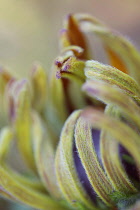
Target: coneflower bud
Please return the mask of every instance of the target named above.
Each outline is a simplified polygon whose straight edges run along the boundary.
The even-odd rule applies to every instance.
[[[139,85],[140,79],[140,54],[131,43],[124,38],[108,28],[95,19],[88,15],[79,14],[77,15],[69,15],[64,22],[64,27],[60,33],[60,47],[61,51],[59,55],[56,59],[48,76],[40,65],[35,65],[29,79],[23,79],[19,80],[3,70],[0,70],[0,99],[1,103],[0,122],[0,195],[8,199],[25,204],[37,209],[48,210],[130,210],[139,209],[140,191],[140,89]],[[100,63],[92,58],[86,37],[86,32],[92,32],[99,37],[108,56],[109,60],[108,65]],[[17,163],[17,158],[13,158],[16,152],[18,157],[20,171],[11,162],[11,158]]]

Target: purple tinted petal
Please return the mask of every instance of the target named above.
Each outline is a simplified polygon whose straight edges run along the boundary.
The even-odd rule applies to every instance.
[[[130,179],[133,179],[139,182],[139,176],[137,168],[135,163],[128,162],[125,158],[124,160],[124,156],[126,155],[131,158],[132,158],[133,161],[133,158],[127,150],[121,145],[119,145],[119,152],[122,163],[126,171],[126,172]]]
[[[102,162],[100,152],[100,135],[101,131],[96,129],[92,129],[92,138],[95,150],[99,161],[102,167]]]
[[[77,171],[80,181],[82,184],[85,190],[90,197],[93,201],[95,204],[96,202],[96,198],[97,196],[90,183],[88,179],[86,174],[85,169],[84,169],[80,159],[78,153],[75,143],[75,142],[74,140],[73,152],[74,156],[74,160],[76,167]]]

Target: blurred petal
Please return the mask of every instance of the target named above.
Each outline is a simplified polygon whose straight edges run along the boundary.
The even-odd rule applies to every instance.
[[[43,181],[44,185],[49,193],[56,198],[61,198],[60,195],[60,191],[58,188],[56,180],[55,170],[54,163],[55,153],[53,143],[50,138],[48,131],[48,129],[46,132],[46,127],[44,127],[42,122],[38,115],[34,111],[33,119],[32,130],[33,144],[34,150],[34,154],[38,171],[42,181]]]
[[[1,130],[0,143],[1,148],[0,155],[0,191],[1,195],[9,199],[15,200],[16,202],[20,202],[31,206],[35,208],[52,210],[56,210],[56,208],[60,210],[63,209],[65,210],[66,208],[48,196],[42,193],[37,187],[36,183],[32,180],[24,178],[24,177],[17,174],[9,168],[6,165],[3,161],[3,159],[9,148],[9,144],[12,139],[11,133],[12,134],[8,128]]]
[[[58,200],[57,202],[50,197],[44,194],[40,193],[28,188],[24,185],[23,185],[14,178],[11,174],[7,173],[7,171],[1,167],[0,168],[0,175],[1,173],[0,180],[0,185],[7,191],[15,197],[17,201],[24,203],[31,206],[35,208],[43,209],[44,210],[48,209],[49,210],[53,210],[60,209],[58,210],[67,209],[62,207],[64,206],[59,205]]]
[[[128,71],[125,65],[122,61],[117,55],[115,52],[110,49],[106,47],[105,48],[105,49],[110,59],[110,63],[112,67],[113,66],[125,73],[126,73],[127,75]]]
[[[30,91],[27,80],[21,80],[19,81],[14,81],[9,84],[7,91],[7,97],[9,108],[9,113],[12,124],[16,137],[19,148],[20,151],[23,156],[23,157],[27,164],[32,170],[36,171],[36,168],[34,159],[32,146],[31,139],[31,121],[32,123],[31,114],[31,98]]]
[[[123,71],[127,73],[131,76],[138,82],[140,82],[140,75],[139,71],[140,65],[140,54],[136,48],[131,44],[132,43],[122,36],[117,34],[116,32],[112,31],[105,26],[96,19],[89,15],[84,15],[77,14],[79,15],[75,15],[75,17],[78,21],[81,29],[85,32],[94,32],[101,40],[111,59],[111,64]],[[116,60],[114,63],[114,55]],[[118,62],[119,60],[119,66],[118,64],[117,60]]]
[[[140,208],[140,201],[137,201],[136,203],[129,208],[126,209],[128,210],[139,210]]]
[[[80,57],[82,59],[87,59],[89,57],[88,54],[87,40],[86,39],[78,24],[77,20],[75,19],[74,15],[68,15],[64,23],[64,29],[61,30],[60,37],[60,45],[62,49],[71,45],[75,45],[80,47],[83,48],[84,52],[83,53]]]
[[[48,81],[48,87],[49,91],[48,92],[47,106],[46,113],[46,119],[49,123],[50,125],[50,129],[54,134],[56,137],[56,138],[58,142],[58,137],[62,127],[68,115],[68,110],[66,104],[64,91],[63,84],[62,80],[56,80],[56,67],[53,67],[50,77]]]
[[[9,82],[10,81],[15,79],[9,74],[9,73],[5,71],[6,70],[0,67],[0,127],[4,126],[5,124],[6,122],[7,124],[7,112],[6,112],[7,110],[5,108],[5,102],[4,98],[6,87]]]
[[[40,112],[42,111],[46,104],[47,92],[47,77],[46,73],[43,68],[40,65],[36,65],[33,70],[31,76],[31,84],[33,91],[33,99],[32,103],[34,108],[38,110]]]

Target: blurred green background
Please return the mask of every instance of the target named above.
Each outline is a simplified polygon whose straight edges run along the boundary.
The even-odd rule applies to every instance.
[[[123,34],[130,38],[137,47],[140,48],[140,0],[39,0],[0,0],[0,66],[4,67],[16,75],[20,76],[27,76],[33,65],[36,61],[40,62],[45,69],[49,71],[51,64],[56,56],[57,56],[59,51],[58,46],[58,37],[59,31],[62,27],[62,22],[68,13],[89,13],[93,15],[104,22],[109,26],[119,31]],[[18,205],[11,205],[3,200],[0,201],[0,209],[5,210],[11,209],[12,210],[26,210],[28,209]]]
[[[140,0],[56,0],[0,0],[0,65],[6,67],[9,71],[14,72],[19,75],[23,76],[27,75],[32,66],[34,62],[39,61],[43,65],[46,70],[49,69],[52,62],[55,57],[58,53],[58,33],[62,26],[62,21],[67,14],[72,13],[80,12],[89,13],[100,19],[104,22],[111,27],[118,30],[122,33],[125,34],[133,40],[134,40],[137,46],[140,42],[140,28],[139,26],[140,14],[139,10],[140,6]]]

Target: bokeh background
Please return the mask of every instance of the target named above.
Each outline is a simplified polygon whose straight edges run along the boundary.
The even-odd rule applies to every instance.
[[[109,26],[119,31],[123,34],[131,38],[138,47],[140,47],[140,0],[0,0],[0,65],[6,67],[10,71],[21,76],[26,76],[31,68],[34,62],[39,61],[43,65],[46,70],[49,69],[52,62],[55,57],[58,53],[58,35],[59,31],[62,27],[62,21],[66,16],[67,14],[80,12],[81,13],[89,13],[100,19],[104,22]]]
[[[62,27],[62,22],[68,13],[89,13],[106,23],[106,25],[115,29],[131,39],[138,49],[140,49],[140,0],[0,0],[0,66],[5,67],[7,70],[20,77],[27,77],[35,62],[40,62],[47,72],[50,70],[52,62],[59,52],[58,42],[59,32]],[[11,210],[17,210],[30,209],[19,205],[10,204],[3,200],[0,200],[0,209]]]

